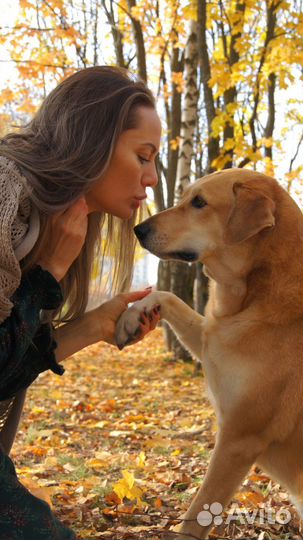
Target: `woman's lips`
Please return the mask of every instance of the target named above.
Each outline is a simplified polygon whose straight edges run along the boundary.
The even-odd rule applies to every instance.
[[[134,198],[134,204],[136,208],[139,208],[143,200],[145,200],[147,198],[146,194],[145,196],[137,197]]]
[[[137,209],[141,206],[142,202],[146,197],[142,197],[142,198],[135,197],[134,199],[133,197],[132,207],[136,209]]]

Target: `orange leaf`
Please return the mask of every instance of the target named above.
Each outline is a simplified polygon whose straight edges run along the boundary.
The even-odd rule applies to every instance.
[[[116,400],[112,399],[108,400],[107,401],[102,408],[104,412],[112,412],[115,408],[116,410]]]
[[[244,503],[244,504],[248,502],[250,504],[253,506],[258,506],[259,503],[263,502],[267,498],[260,493],[250,491],[246,491],[244,492],[240,492],[235,495],[235,499]]]
[[[117,505],[121,503],[122,502],[121,500],[115,492],[111,492],[105,496],[105,502],[110,505]]]

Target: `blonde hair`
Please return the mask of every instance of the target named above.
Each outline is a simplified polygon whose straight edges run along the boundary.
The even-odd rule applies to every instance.
[[[41,226],[38,242],[22,264],[24,272],[36,263],[48,237],[48,219],[50,215],[66,208],[89,190],[93,182],[101,178],[108,167],[120,134],[137,126],[137,109],[141,106],[155,108],[155,101],[153,95],[143,82],[135,79],[126,70],[113,66],[97,66],[79,71],[62,81],[46,98],[31,122],[17,132],[10,133],[1,139],[0,154],[14,161],[26,177],[30,187],[30,198],[39,210]],[[113,291],[127,291],[131,284],[135,245],[134,226],[138,217],[136,212],[130,220],[122,220],[110,215],[99,213],[91,213],[88,217],[88,229],[85,243],[80,253],[61,282],[64,300],[68,308],[64,316],[60,312],[58,321],[74,319],[84,312],[88,301],[89,285],[92,273],[94,258],[99,256],[102,261],[110,253],[115,261],[112,279]],[[104,237],[101,249],[102,233]]]

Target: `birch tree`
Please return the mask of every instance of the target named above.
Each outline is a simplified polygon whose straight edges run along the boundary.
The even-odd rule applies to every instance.
[[[193,19],[189,21],[188,35],[184,53],[184,63],[183,82],[181,106],[181,121],[180,136],[178,141],[178,157],[176,175],[175,204],[179,202],[183,194],[184,190],[190,183],[192,177],[191,170],[192,160],[194,149],[194,143],[197,126],[197,121],[198,99],[199,95],[198,86],[198,50],[197,21]],[[187,303],[194,307],[193,291],[196,274],[196,265],[187,265],[177,261],[169,263],[170,279],[170,289]],[[168,327],[167,330],[167,341],[169,344],[169,348],[174,350],[176,356],[186,358],[189,356],[179,343],[174,335]]]
[[[184,57],[184,83],[181,122],[180,140],[176,179],[176,183],[175,202],[178,202],[183,193],[185,187],[190,183],[191,176],[191,167],[194,148],[194,137],[197,125],[198,97],[199,94],[197,76],[198,78],[198,49],[197,20],[190,20],[188,35]]]

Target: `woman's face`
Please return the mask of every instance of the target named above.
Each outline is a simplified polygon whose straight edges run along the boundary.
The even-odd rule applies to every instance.
[[[155,186],[158,180],[155,163],[155,158],[159,150],[161,133],[161,124],[157,112],[150,107],[139,106],[136,113],[137,117],[136,127],[123,132],[118,139],[109,167],[103,176],[93,184],[90,190],[86,195],[86,201],[90,212],[100,211],[128,220],[146,197],[146,188]]]

